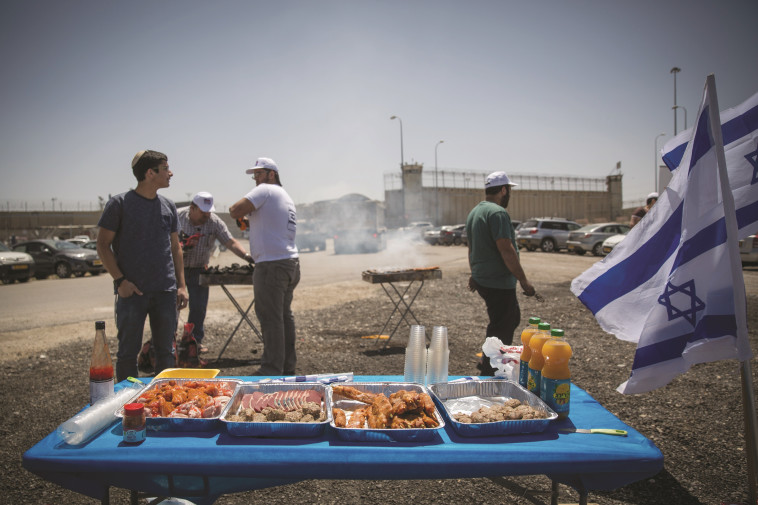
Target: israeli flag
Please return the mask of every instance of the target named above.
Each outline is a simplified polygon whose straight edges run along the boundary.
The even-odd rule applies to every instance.
[[[743,239],[758,232],[758,92],[736,107],[721,112],[722,133],[727,167],[731,188],[734,195],[738,227],[738,238]],[[687,129],[667,142],[661,150],[662,160],[672,172],[679,167],[692,134],[692,129]]]
[[[733,229],[729,236],[736,234],[733,199],[726,193],[730,202],[723,200],[717,162],[719,147],[712,134],[710,113],[718,126],[718,107],[710,107],[715,98],[715,86],[710,100],[707,85],[695,126],[680,163],[669,185],[651,210],[628,234],[604,260],[596,264],[572,281],[571,290],[593,313],[604,330],[624,340],[638,342],[630,379],[619,387],[618,391],[626,394],[646,392],[663,386],[695,364],[731,358],[742,360],[751,358],[745,320],[744,282],[740,264],[738,275],[732,266],[740,262],[736,238],[727,240],[727,229]],[[726,220],[725,203],[731,204],[731,216]],[[735,292],[738,299],[737,305],[743,312],[738,315],[735,310]]]

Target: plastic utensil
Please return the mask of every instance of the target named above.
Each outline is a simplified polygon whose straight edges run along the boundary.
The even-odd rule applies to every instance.
[[[627,431],[618,429],[590,429],[569,428],[565,429],[561,429],[558,431],[575,433],[598,434],[602,434],[618,436],[627,436]]]

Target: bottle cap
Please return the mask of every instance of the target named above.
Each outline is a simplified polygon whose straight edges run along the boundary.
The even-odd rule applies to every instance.
[[[529,322],[530,325],[538,325],[541,321],[542,320],[538,317],[530,317]]]
[[[545,330],[547,331],[551,329],[551,325],[550,324],[545,322],[541,322],[540,324],[539,322],[538,329],[541,330]]]
[[[141,416],[144,410],[144,405],[141,403],[130,403],[124,405],[124,414],[127,416]]]
[[[105,321],[96,321],[95,325],[95,329],[98,330],[104,330],[105,328]]]
[[[564,335],[564,330],[562,329],[551,329],[551,336],[556,337],[563,337]]]

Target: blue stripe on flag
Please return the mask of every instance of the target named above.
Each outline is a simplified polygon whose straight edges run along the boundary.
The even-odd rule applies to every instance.
[[[709,129],[709,125],[710,121],[709,116],[709,106],[705,106],[699,118],[693,141],[693,149],[689,169],[691,173],[692,169],[700,160],[713,146],[712,140]]]
[[[726,123],[722,124],[722,132],[723,142],[725,147],[737,140],[750,134],[758,129],[758,106],[757,106],[734,118]],[[686,150],[687,141],[661,156],[664,162],[671,171],[679,166]]]
[[[707,315],[701,318],[694,331],[637,349],[632,368],[633,370],[680,358],[685,350],[686,345],[705,339],[713,339],[736,334],[737,325],[734,314],[727,315]]]
[[[702,229],[694,236],[683,243],[678,252],[677,257],[671,269],[672,272],[681,266],[712,249],[726,242],[726,231],[725,218],[723,218]]]
[[[604,307],[624,295],[634,290],[654,276],[671,255],[676,251],[680,239],[683,203],[677,208],[654,236],[649,239],[631,255],[595,279],[586,287],[578,298],[595,314]],[[633,277],[628,274],[634,272]]]
[[[758,221],[758,200],[752,203],[736,210],[737,224],[739,229],[749,225],[754,222]]]

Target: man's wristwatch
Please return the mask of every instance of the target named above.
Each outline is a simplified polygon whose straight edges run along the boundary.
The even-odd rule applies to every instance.
[[[118,289],[121,283],[125,280],[126,280],[125,276],[121,276],[113,281],[114,289],[114,294],[118,294]]]

